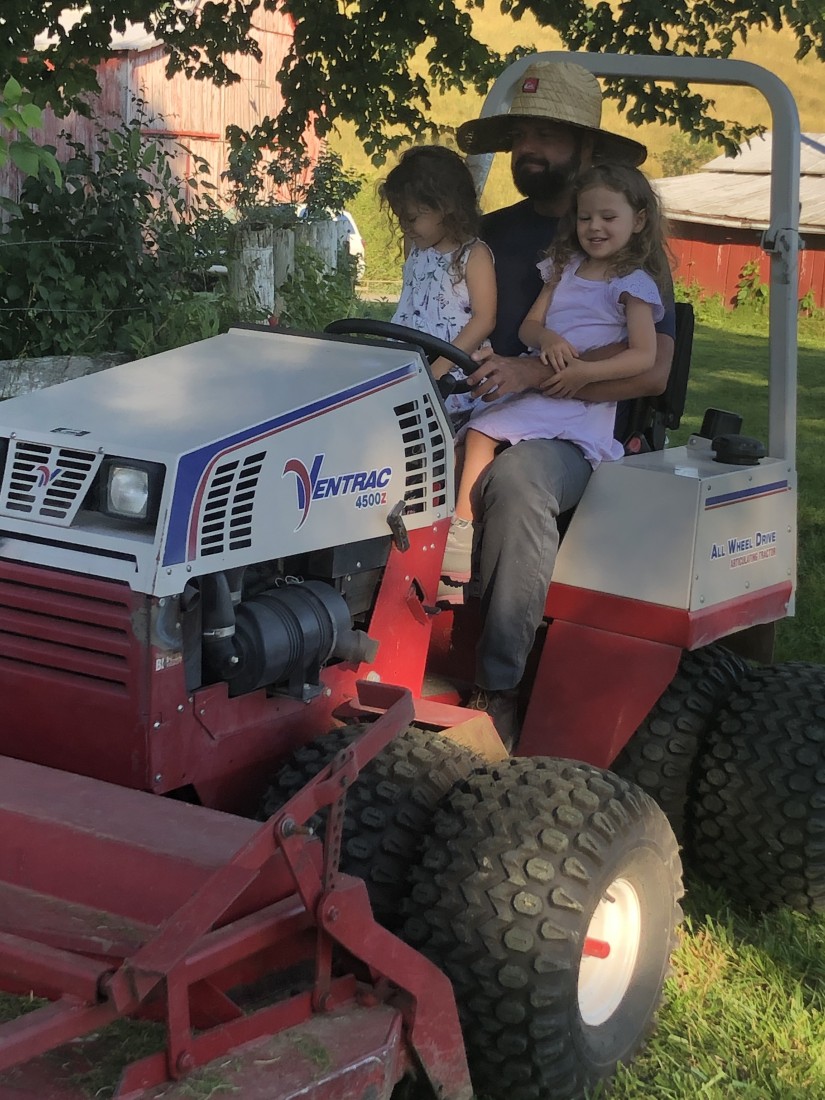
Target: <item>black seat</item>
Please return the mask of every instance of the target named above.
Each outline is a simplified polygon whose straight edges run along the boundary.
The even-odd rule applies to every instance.
[[[678,301],[675,305],[675,332],[673,360],[666,389],[661,395],[636,399],[629,418],[630,427],[625,440],[625,454],[641,453],[648,450],[660,450],[664,448],[668,431],[679,428],[684,410],[695,324],[693,304]]]

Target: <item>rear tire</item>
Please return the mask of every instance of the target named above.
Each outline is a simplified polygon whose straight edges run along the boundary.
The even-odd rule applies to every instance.
[[[751,669],[732,694],[708,740],[701,764],[694,844],[698,868],[707,879],[724,887],[736,899],[758,910],[782,906],[810,913],[825,911],[825,668],[797,662]]]
[[[646,794],[609,772],[567,761],[521,758],[479,770],[452,790],[434,816],[434,830],[425,842],[421,863],[411,871],[414,883],[402,936],[440,966],[453,981],[475,1091],[494,1100],[572,1100],[630,1058],[645,1040],[659,1003],[681,913],[678,901],[682,893],[677,843],[664,815]]]
[[[675,676],[648,716],[616,759],[612,766],[616,773],[645,790],[664,811],[679,842],[689,849],[692,845],[693,809],[698,773],[698,760],[720,708],[748,666],[742,659],[718,644],[703,649],[684,652]]]
[[[365,880],[376,920],[394,930],[400,923],[400,904],[410,889],[409,866],[418,859],[424,834],[429,830],[434,809],[451,787],[470,773],[481,761],[473,753],[438,733],[410,726],[364,768],[347,794],[340,865],[341,870]],[[265,820],[279,809],[366,728],[360,724],[334,729],[297,750],[288,760],[264,796],[258,817]],[[326,813],[314,816],[309,823],[319,835],[324,836]]]

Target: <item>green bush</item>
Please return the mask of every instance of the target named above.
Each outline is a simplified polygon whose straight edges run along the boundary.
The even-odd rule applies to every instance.
[[[341,250],[338,271],[329,272],[318,255],[311,249],[302,245],[296,245],[294,271],[280,290],[280,310],[279,323],[284,327],[305,331],[321,331],[330,321],[353,314],[357,300],[355,292],[355,265],[353,260]]]
[[[132,119],[101,135],[101,150],[92,154],[79,142],[68,140],[72,154],[62,166],[63,184],[46,167],[28,179],[0,239],[0,306],[5,320],[0,333],[0,358],[76,354],[93,355],[118,349],[133,356],[145,355],[213,334],[231,320],[231,307],[220,291],[212,288],[207,272],[226,226],[200,177],[209,167],[197,157],[195,177],[184,182],[172,173],[172,151],[141,135],[148,120],[139,101]]]

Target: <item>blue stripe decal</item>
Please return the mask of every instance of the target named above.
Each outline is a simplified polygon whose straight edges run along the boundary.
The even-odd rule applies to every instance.
[[[179,462],[170,513],[167,536],[162,565],[166,567],[184,562],[186,557],[187,533],[192,506],[202,477],[210,463],[223,452],[241,444],[284,430],[297,422],[317,417],[342,404],[361,399],[417,373],[419,367],[414,363],[408,363],[385,374],[333,394],[214,442],[182,456]]]
[[[746,500],[774,494],[780,492],[789,490],[789,482],[785,480],[760,486],[752,487],[706,498],[704,505],[705,510],[724,506]]]

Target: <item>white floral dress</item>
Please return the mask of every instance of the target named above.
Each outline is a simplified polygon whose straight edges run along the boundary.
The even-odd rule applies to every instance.
[[[457,279],[451,268],[455,253],[441,253],[436,248],[419,249],[413,245],[404,263],[402,292],[392,322],[416,329],[451,343],[471,319],[472,313],[466,279],[466,264],[473,241],[464,247],[460,263],[460,275]],[[479,402],[468,393],[451,395],[444,401],[448,412],[452,418],[463,418]],[[457,368],[450,372],[463,380],[464,374]]]

